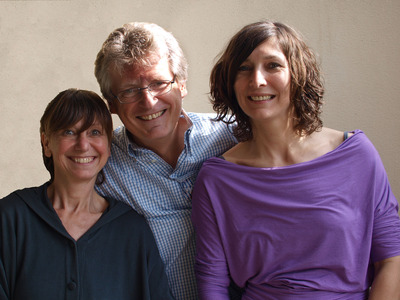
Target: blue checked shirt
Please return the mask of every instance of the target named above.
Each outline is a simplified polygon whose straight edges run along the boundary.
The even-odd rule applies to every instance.
[[[139,147],[129,140],[125,127],[120,127],[115,130],[110,159],[104,169],[105,181],[98,189],[100,194],[124,201],[145,217],[152,230],[165,266],[166,272],[173,295],[178,300],[186,300],[197,299],[197,291],[194,273],[195,239],[194,231],[191,221],[191,192],[197,175],[203,162],[210,157],[220,155],[237,143],[226,124],[211,120],[216,115],[187,113],[193,125],[185,133],[184,149],[180,155],[175,170],[167,163],[151,150]]]

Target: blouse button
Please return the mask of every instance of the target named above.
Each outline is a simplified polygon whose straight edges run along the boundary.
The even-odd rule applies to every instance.
[[[67,288],[71,291],[75,289],[76,287],[76,283],[74,282],[70,282],[69,284],[68,282]]]

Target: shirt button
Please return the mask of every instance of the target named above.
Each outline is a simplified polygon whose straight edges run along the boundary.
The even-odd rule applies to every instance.
[[[76,287],[76,283],[74,282],[70,282],[69,284],[68,282],[67,288],[71,291],[73,291]]]

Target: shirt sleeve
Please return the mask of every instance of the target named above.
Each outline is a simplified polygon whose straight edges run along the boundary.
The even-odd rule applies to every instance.
[[[196,234],[196,249],[195,270],[198,287],[199,297],[200,300],[210,299],[217,300],[229,299],[228,287],[230,282],[227,264],[223,246],[220,236],[220,232],[216,216],[205,179],[210,180],[210,176],[205,175],[204,167],[200,172],[193,190],[192,197],[193,204],[192,213],[192,219]]]

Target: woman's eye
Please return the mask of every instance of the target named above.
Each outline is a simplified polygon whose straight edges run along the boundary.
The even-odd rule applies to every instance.
[[[273,62],[268,64],[268,68],[272,69],[279,68],[281,65],[277,63]]]
[[[64,131],[64,135],[70,136],[68,135],[73,135],[74,133],[72,130],[68,129]]]
[[[105,134],[104,129],[100,124],[99,126],[93,127],[90,132],[91,135],[94,136],[103,136]]]
[[[239,72],[248,71],[251,69],[249,66],[243,65],[241,66],[240,66],[238,70]]]
[[[96,129],[92,130],[92,135],[101,135],[101,131]]]

